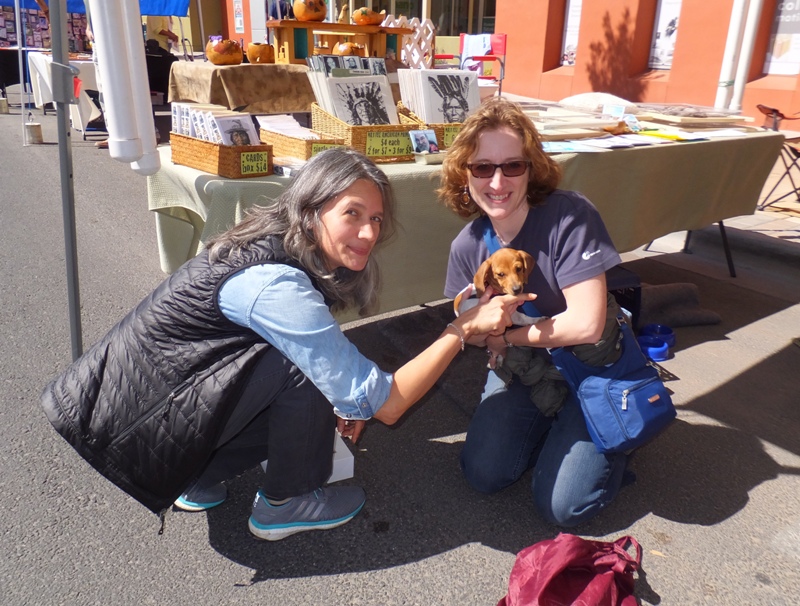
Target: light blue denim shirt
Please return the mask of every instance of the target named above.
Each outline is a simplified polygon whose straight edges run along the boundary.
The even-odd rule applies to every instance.
[[[227,318],[237,324],[251,329],[276,348],[305,374],[332,404],[337,416],[348,419],[367,419],[373,416],[388,398],[393,380],[391,375],[380,370],[376,364],[364,357],[342,332],[338,323],[333,317],[320,292],[315,289],[305,273],[290,266],[278,264],[264,264],[247,268],[227,280],[219,292],[219,307]]]

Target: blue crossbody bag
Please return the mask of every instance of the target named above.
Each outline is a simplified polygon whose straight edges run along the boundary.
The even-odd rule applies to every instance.
[[[617,319],[620,325],[622,353],[618,361],[608,366],[602,367],[591,366],[581,361],[568,349],[558,347],[550,350],[553,362],[580,403],[591,438],[600,453],[628,452],[643,445],[664,430],[677,415],[668,390],[659,376],[657,368],[650,364],[642,352],[625,318],[621,316]]]

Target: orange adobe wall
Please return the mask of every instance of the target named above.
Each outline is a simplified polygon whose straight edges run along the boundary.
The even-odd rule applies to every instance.
[[[252,30],[250,17],[249,0],[241,0],[241,4],[236,3],[232,0],[221,0],[223,5],[222,20],[222,30],[224,38],[239,41],[243,41],[243,48],[246,49],[248,43],[252,42]],[[235,10],[238,6],[242,9],[244,24],[244,33],[237,33],[235,30]]]
[[[583,0],[575,66],[561,66],[562,40],[567,0],[535,0],[520,8],[520,2],[498,0],[497,5],[495,31],[508,33],[507,62],[504,90],[511,93],[549,100],[558,100],[571,95],[588,92],[609,92],[634,102],[667,103],[688,103],[711,106],[715,103],[733,4],[733,0],[683,0],[671,70],[653,70],[647,67],[655,24],[657,3],[653,0]],[[761,104],[777,107],[788,114],[800,111],[800,76],[764,76],[762,70],[768,46],[777,0],[764,0],[747,81],[742,101],[742,112],[760,121],[762,117],[755,106]]]

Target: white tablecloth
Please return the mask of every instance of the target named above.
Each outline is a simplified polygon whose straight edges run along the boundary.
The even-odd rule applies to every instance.
[[[87,124],[102,114],[86,92],[88,90],[97,90],[97,86],[94,63],[90,60],[74,60],[69,63],[80,71],[78,77],[82,83],[77,105],[70,105],[70,116],[73,128],[85,132]],[[52,89],[52,53],[28,52],[28,64],[35,105],[38,109],[54,101]]]
[[[782,134],[763,130],[739,137],[700,142],[677,143],[596,153],[566,154],[555,156],[565,173],[560,187],[583,192],[599,210],[619,252],[631,251],[657,238],[678,231],[699,229],[724,219],[754,213],[762,187],[778,157],[784,138]],[[440,167],[406,163],[380,165],[390,178],[397,200],[397,216],[401,226],[397,237],[380,253],[384,279],[380,312],[385,312],[441,299],[450,243],[466,223],[438,202],[435,195]],[[231,180],[172,164],[169,146],[161,146],[161,171],[148,178],[148,207],[156,212],[162,270],[170,273],[198,252],[209,238],[239,221],[248,207],[257,204],[270,204],[280,193],[289,179],[277,176]]]

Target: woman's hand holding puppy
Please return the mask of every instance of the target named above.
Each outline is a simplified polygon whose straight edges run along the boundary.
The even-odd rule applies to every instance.
[[[487,288],[479,300],[478,305],[462,313],[454,322],[465,333],[465,337],[470,343],[485,342],[488,335],[501,335],[512,322],[511,316],[521,304],[535,299],[536,295],[532,293],[525,293],[518,295],[501,295],[495,296],[491,288]]]
[[[532,294],[492,296],[488,290],[481,298],[477,306],[463,313],[457,318],[453,320],[435,342],[396,371],[393,376],[393,382],[389,398],[375,414],[373,418],[390,425],[394,423],[417,401],[430,389],[462,347],[464,342],[475,337],[485,340],[486,336],[492,334],[502,334],[511,323],[511,315],[521,304],[536,297]]]

